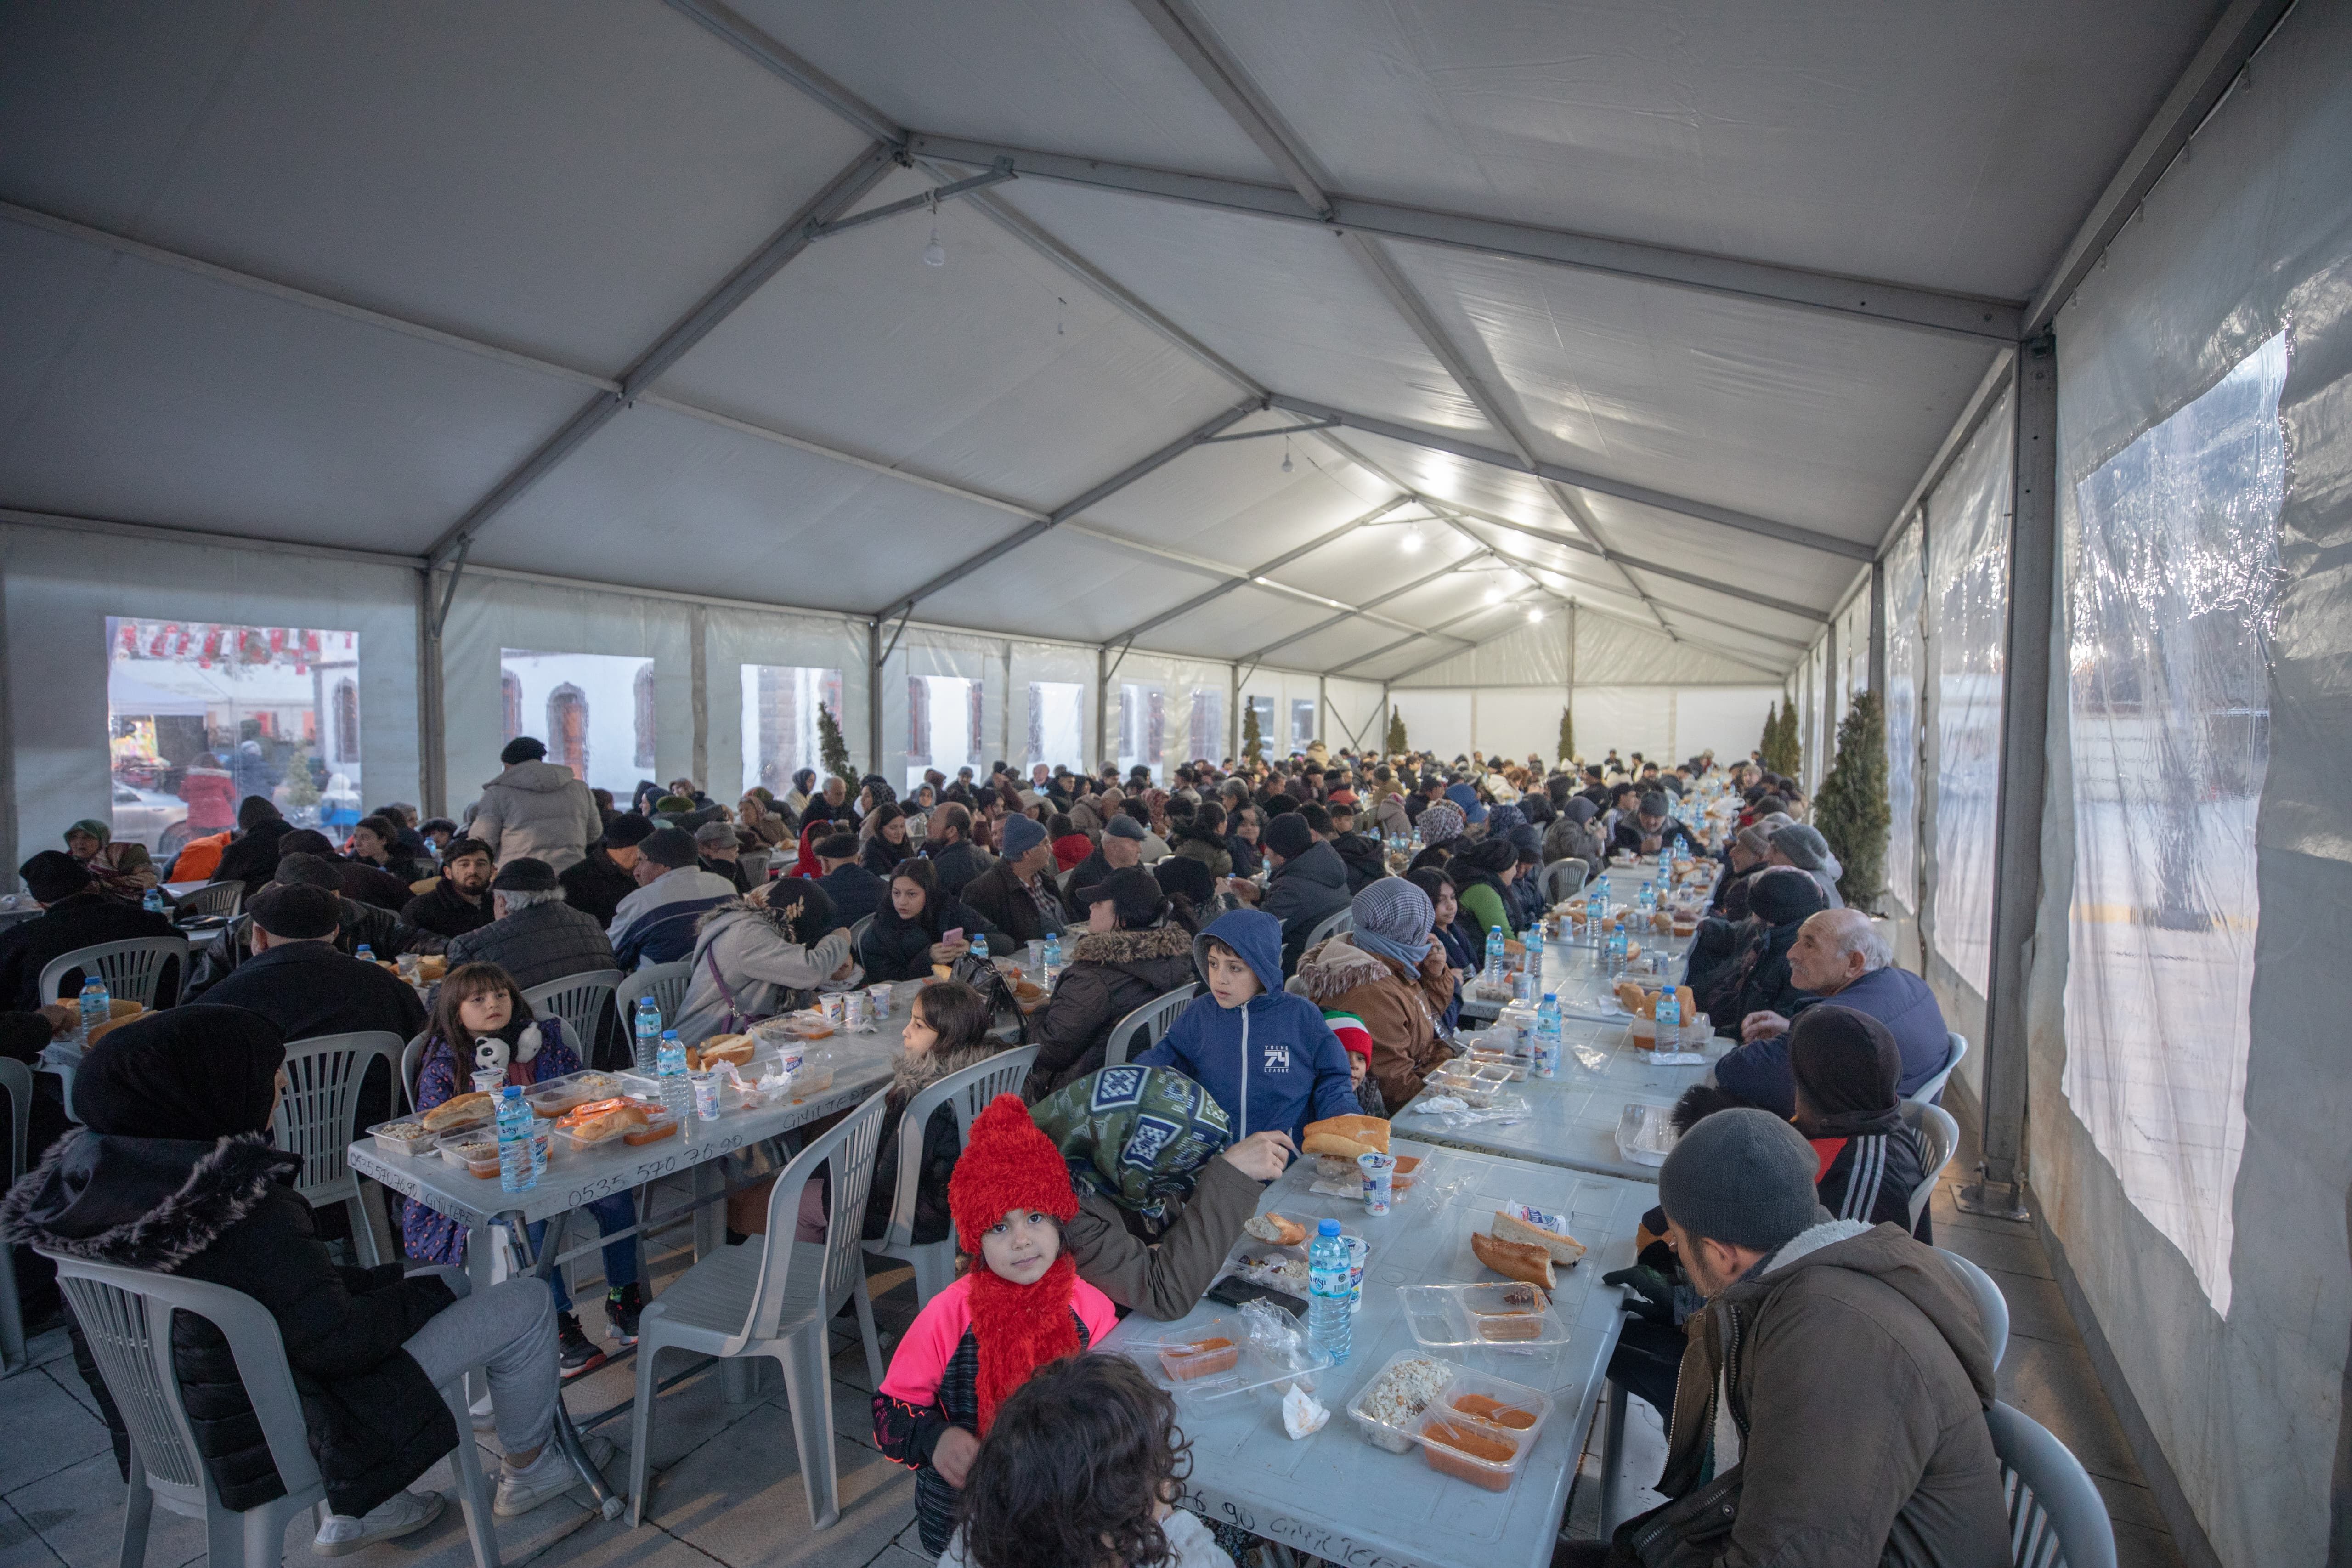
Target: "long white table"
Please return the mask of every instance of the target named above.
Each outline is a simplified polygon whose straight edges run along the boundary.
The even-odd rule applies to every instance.
[[[1349,1568],[1546,1568],[1622,1323],[1622,1291],[1601,1284],[1601,1274],[1632,1263],[1635,1226],[1655,1195],[1637,1183],[1410,1142],[1400,1134],[1393,1149],[1423,1157],[1418,1181],[1384,1218],[1368,1218],[1360,1202],[1309,1194],[1314,1162],[1302,1160],[1268,1189],[1258,1212],[1278,1211],[1309,1226],[1328,1215],[1366,1237],[1370,1249],[1349,1361],[1324,1374],[1318,1394],[1333,1413],[1325,1428],[1300,1441],[1288,1439],[1275,1405],[1254,1394],[1232,1400],[1236,1408],[1207,1417],[1180,1406],[1179,1422],[1192,1443],[1192,1469],[1183,1503],[1196,1512]],[[1488,1351],[1423,1352],[1549,1392],[1554,1409],[1510,1489],[1496,1494],[1430,1469],[1419,1447],[1401,1457],[1370,1445],[1346,1414],[1346,1403],[1399,1352],[1415,1348],[1394,1291],[1399,1285],[1497,1279],[1473,1257],[1467,1236],[1501,1202],[1521,1202],[1569,1215],[1571,1232],[1591,1250],[1560,1278],[1555,1309],[1572,1328],[1569,1344],[1530,1355]],[[1102,1343],[1152,1361],[1146,1342],[1173,1337],[1230,1309],[1207,1301],[1173,1325],[1130,1314]],[[1237,1249],[1266,1250],[1245,1237]]]

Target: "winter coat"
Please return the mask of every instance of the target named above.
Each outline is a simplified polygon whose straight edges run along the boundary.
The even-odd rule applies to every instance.
[[[1212,1158],[1200,1169],[1192,1193],[1164,1228],[1153,1235],[1146,1222],[1102,1194],[1080,1186],[1078,1215],[1064,1228],[1064,1244],[1075,1259],[1080,1278],[1096,1286],[1120,1306],[1162,1322],[1182,1318],[1197,1306],[1243,1232],[1241,1224],[1254,1214],[1265,1189],[1223,1158]]]
[[[271,817],[238,835],[223,853],[213,878],[215,881],[242,881],[248,898],[254,896],[274,878],[280,852],[279,840],[293,828],[281,818]]]
[[[432,889],[407,900],[399,911],[402,919],[415,927],[451,940],[488,925],[496,917],[488,890],[483,891],[478,903],[468,901],[446,876],[437,879]]]
[[[1197,827],[1188,823],[1177,828],[1171,843],[1171,854],[1198,860],[1207,867],[1214,877],[1226,877],[1234,874],[1234,859],[1225,837],[1222,834]]]
[[[1897,1094],[1908,1096],[1942,1068],[1949,1050],[1948,1032],[1934,993],[1919,976],[1890,965],[1865,973],[1839,991],[1826,995],[1794,992],[1790,1009],[1774,1009],[1793,1019],[1808,1007],[1828,1002],[1879,1018],[1894,1036],[1904,1062]],[[1794,1083],[1790,1060],[1790,1037],[1784,1033],[1744,1044],[1728,1052],[1717,1065],[1717,1083],[1744,1101],[1786,1118],[1794,1116]],[[1739,1018],[1730,1020],[1736,1034]]]
[[[1046,906],[1041,906],[1014,868],[1012,859],[1000,857],[987,870],[964,886],[961,895],[963,900],[992,926],[1003,931],[1017,946],[1063,930],[1065,924],[1050,877],[1045,879]]]
[[[393,960],[404,953],[442,953],[447,940],[413,926],[391,911],[342,898],[340,905],[336,951],[355,957],[360,945],[367,945],[377,959]],[[194,1002],[251,956],[250,917],[240,913],[192,959],[192,974],[182,1000]]]
[[[1618,821],[1612,831],[1611,847],[1612,851],[1631,854],[1639,858],[1654,858],[1660,849],[1679,845],[1684,851],[1695,857],[1701,852],[1701,847],[1685,825],[1671,816],[1665,818],[1656,837],[1656,846],[1644,849],[1646,838],[1637,816],[1626,816]]]
[[[357,859],[340,859],[334,865],[341,880],[340,891],[345,898],[395,912],[401,910],[412,899],[409,882],[370,862]]]
[[[1103,1068],[1108,1039],[1112,1028],[1130,1012],[1177,988],[1195,983],[1192,935],[1173,923],[1152,928],[1086,933],[1077,939],[1041,1018],[1038,1055],[1027,1082],[1026,1097],[1033,1103],[1069,1082]]]
[[[1349,1013],[1361,1019],[1373,1042],[1370,1068],[1387,1106],[1401,1110],[1421,1091],[1426,1073],[1454,1055],[1438,1037],[1439,1023],[1454,996],[1455,984],[1444,946],[1433,941],[1417,973],[1402,963],[1359,948],[1344,934],[1321,942],[1302,958],[1297,973],[1307,998],[1319,1007]]]
[[[273,1020],[289,1042],[352,1032],[387,1032],[404,1041],[424,1030],[426,1020],[425,1007],[413,988],[378,964],[359,962],[324,942],[294,941],[247,958],[205,994],[206,1004],[246,1007]]]
[[[1546,865],[1565,858],[1583,860],[1589,870],[1607,858],[1606,843],[1591,823],[1580,823],[1562,813],[1544,831],[1542,850]]]
[[[601,842],[591,847],[583,859],[558,876],[569,905],[593,919],[602,927],[609,927],[615,917],[619,902],[637,889],[633,876],[613,861]]]
[[[926,852],[932,862],[940,887],[949,893],[961,897],[969,884],[985,873],[994,858],[965,839]]]
[[[813,879],[833,901],[836,918],[845,927],[874,912],[887,897],[887,884],[884,879],[856,862],[847,862],[828,874]]]
[[[1254,878],[1264,864],[1263,852],[1258,843],[1250,840],[1236,833],[1228,835],[1225,840],[1232,868],[1230,875],[1244,878]]]
[[[1897,1125],[1886,1131],[1808,1139],[1820,1163],[1816,1184],[1819,1201],[1833,1218],[1855,1220],[1867,1224],[1891,1223],[1911,1231],[1910,1194],[1925,1178],[1924,1159],[1916,1134],[1907,1126]],[[1928,1215],[1924,1206],[1920,1214],[1924,1230]]]
[[[1360,833],[1337,835],[1328,844],[1342,862],[1346,872],[1348,889],[1351,897],[1371,882],[1388,874],[1384,849],[1377,840]]]
[[[404,1256],[421,1261],[455,1267],[465,1265],[468,1226],[415,1198],[404,1198],[395,1209]],[[419,1115],[469,1089],[475,1064],[473,1040],[465,1041],[462,1056],[457,1047],[436,1034],[428,1038],[419,1059],[414,1110]],[[541,1044],[527,1064],[509,1060],[509,1082],[520,1082],[513,1068],[520,1065],[530,1084],[541,1084],[581,1070],[585,1063],[557,1016],[546,1016],[526,1026],[512,1020],[499,1035],[511,1048],[528,1030],[538,1030]]]
[[[278,1328],[330,1506],[335,1512],[359,1516],[390,1499],[459,1443],[448,1407],[403,1344],[456,1298],[442,1280],[428,1274],[404,1279],[397,1263],[367,1269],[335,1266],[317,1235],[310,1205],[293,1190],[301,1162],[258,1133],[204,1142],[103,1136],[78,1129],[0,1203],[0,1232],[72,1257],[177,1275],[244,1291],[268,1310]],[[201,1456],[226,1507],[242,1511],[286,1494],[223,1335],[203,1318],[175,1313],[171,1329],[174,1363]]]
[[[912,1100],[933,1082],[985,1061],[1006,1047],[992,1038],[960,1051],[934,1052],[903,1058],[886,1095],[886,1106],[861,1233],[867,1241],[881,1240],[887,1234],[899,1172],[904,1114]],[[919,1245],[947,1239],[953,1226],[947,1188],[962,1148],[962,1138],[952,1106],[943,1102],[934,1108],[920,1132],[920,1161],[910,1239]]]
[[[1114,869],[1097,847],[1072,872],[1063,889],[1063,900],[1068,912],[1070,923],[1083,925],[1089,918],[1090,905],[1087,896],[1088,889],[1108,879]]]
[[[899,863],[912,857],[914,850],[909,843],[894,843],[877,832],[866,838],[861,851],[859,862],[866,869],[887,880]]]
[[[46,1003],[76,996],[86,978],[79,970],[70,972],[59,982],[59,996],[38,995],[40,973],[51,961],[81,948],[110,942],[173,934],[174,928],[165,917],[93,890],[62,899],[37,916],[0,931],[0,1008],[31,1013]],[[158,999],[172,997],[187,978],[176,963],[166,961]]]
[[[527,989],[585,972],[616,968],[613,949],[603,927],[591,916],[561,901],[530,905],[450,942],[446,953],[448,969],[468,963],[491,963],[506,970],[520,989]]]
[[[924,916],[913,921],[901,920],[887,896],[876,909],[874,920],[864,933],[858,956],[873,983],[928,978],[932,973],[930,950],[948,931],[961,928],[967,940],[984,934],[993,953],[1010,951],[1010,938],[958,899],[935,891]]]
[[[1281,921],[1283,933],[1282,962],[1285,974],[1294,970],[1307,937],[1320,921],[1349,905],[1352,897],[1347,868],[1328,843],[1317,843],[1274,868],[1258,908]]]
[[[1132,1059],[1140,1065],[1175,1068],[1202,1085],[1227,1112],[1235,1142],[1258,1131],[1282,1131],[1299,1141],[1307,1121],[1358,1112],[1347,1054],[1315,1003],[1283,990],[1278,923],[1260,910],[1238,910],[1213,921],[1193,941],[1194,964],[1204,988],[1153,1048]],[[1206,992],[1207,944],[1213,940],[1234,951],[1256,975],[1264,990],[1235,1008],[1226,1009]]]
[[[702,917],[692,951],[693,974],[675,1027],[682,1042],[694,1045],[714,1034],[740,1031],[753,1020],[776,1016],[805,1004],[805,994],[830,980],[851,956],[846,931],[829,931],[810,946],[795,941],[781,914],[738,899],[722,902]],[[719,982],[733,994],[732,1022],[730,1004]]]
[[[468,832],[489,846],[499,865],[521,858],[542,859],[560,874],[584,858],[588,845],[602,837],[604,825],[588,787],[565,766],[539,759],[514,763],[487,784]]]
[[[1997,1396],[1992,1359],[1978,1310],[1951,1270],[1898,1227],[1826,1219],[1783,1246],[1758,1274],[1729,1286],[1692,1320],[1675,1394],[1662,1492],[1677,1500],[1697,1489],[1717,1426],[1719,1394],[1728,1394],[1727,1426],[1738,1433],[1741,1486],[1733,1526],[1711,1549],[1696,1531],[1682,1537],[1694,1560],[1730,1563],[1883,1564],[1886,1568],[2009,1568],[2011,1558],[2002,1480],[1984,1415]],[[1729,1456],[1715,1453],[1717,1475],[1729,1468]]]
[[[179,793],[187,805],[186,827],[191,836],[206,836],[233,826],[236,803],[230,773],[224,769],[189,768],[184,771]]]
[[[623,899],[607,931],[619,968],[629,972],[644,964],[681,961],[694,952],[697,928],[704,913],[738,896],[732,883],[693,867],[673,868]]]
[[[1474,878],[1462,879],[1456,891],[1461,911],[1477,927],[1482,950],[1486,931],[1497,926],[1501,927],[1507,939],[1510,939],[1517,929],[1513,921],[1507,889],[1498,878],[1480,873]]]

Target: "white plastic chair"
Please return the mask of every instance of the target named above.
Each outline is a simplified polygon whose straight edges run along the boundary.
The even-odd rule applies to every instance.
[[[953,1281],[956,1244],[952,1234],[935,1242],[916,1242],[912,1237],[923,1159],[924,1132],[936,1110],[943,1104],[953,1107],[959,1150],[967,1142],[971,1121],[1000,1093],[1018,1094],[1037,1054],[1037,1047],[1026,1046],[1004,1051],[929,1085],[911,1099],[899,1122],[897,1169],[876,1175],[894,1183],[890,1218],[884,1239],[865,1243],[866,1253],[908,1262],[914,1268],[919,1309]]]
[[[34,1090],[32,1069],[15,1058],[0,1057],[0,1090],[7,1094],[10,1134],[8,1182],[11,1186],[24,1175],[27,1164],[30,1108]],[[26,1363],[25,1332],[13,1265],[14,1247],[0,1241],[0,1372],[15,1373]]]
[[[862,951],[863,939],[874,922],[876,916],[870,912],[853,922],[848,929],[852,960],[863,964]]]
[[[1172,1025],[1176,1018],[1190,1005],[1199,989],[1197,983],[1174,989],[1135,1009],[1115,1026],[1107,1038],[1104,1067],[1124,1066],[1134,1055],[1150,1048]]]
[[[176,900],[173,917],[177,922],[216,916],[233,918],[241,913],[247,888],[241,879],[211,883],[193,890]]]
[[[645,1310],[640,1322],[630,1465],[631,1521],[641,1525],[647,1511],[656,1364],[662,1351],[680,1350],[724,1359],[744,1356],[772,1357],[782,1370],[809,1507],[815,1529],[835,1524],[840,1513],[830,1382],[830,1320],[845,1300],[854,1301],[870,1369],[877,1386],[884,1373],[866,1287],[860,1233],[887,1092],[879,1090],[791,1162],[771,1187],[766,1236],[740,1246],[718,1248],[672,1281]],[[794,1240],[803,1190],[814,1171],[830,1163],[827,1238],[822,1245]]]
[[[1304,952],[1313,950],[1317,945],[1333,935],[1351,932],[1353,929],[1352,908],[1343,907],[1320,921],[1311,929],[1300,951]]]
[[[1948,1037],[1949,1043],[1947,1059],[1937,1074],[1925,1082],[1905,1100],[1913,1102],[1926,1104],[1937,1103],[1941,1093],[1956,1068],[1967,1054],[1969,1047],[1964,1036],[1952,1031]]]
[[[368,1266],[374,1266],[385,1260],[381,1205],[366,1202],[359,1178],[351,1172],[347,1160],[357,1096],[371,1065],[381,1058],[389,1073],[401,1060],[404,1047],[397,1035],[378,1031],[320,1037],[288,1043],[284,1068],[289,1085],[278,1102],[275,1128],[278,1147],[298,1154],[303,1162],[296,1190],[314,1205],[342,1202],[351,1218],[353,1243]]]
[[[63,954],[44,966],[37,983],[37,993],[44,1001],[57,1000],[58,984],[73,970],[94,971],[105,984],[112,999],[134,1001],[152,1009],[172,1006],[187,978],[190,944],[184,937],[171,935],[137,938],[91,945]],[[176,962],[175,982],[171,998],[158,1001],[159,983],[167,962]]]
[[[2116,1568],[2116,1555],[2112,1523],[2103,1499],[2081,1462],[2052,1434],[2023,1413],[1999,1402],[1986,1414],[1999,1463],[2010,1525],[2011,1559],[2017,1568]]]
[[[1563,858],[1546,865],[1539,873],[1539,880],[1548,908],[1571,897],[1582,889],[1590,868],[1581,858]]]
[[[1928,1204],[1942,1171],[1949,1164],[1959,1144],[1959,1128],[1952,1115],[1938,1106],[1906,1100],[1898,1107],[1903,1121],[1917,1136],[1921,1147],[1923,1175],[1909,1197],[1910,1226],[1916,1234],[1921,1214]]]
[[[402,1114],[416,1114],[418,1087],[421,1076],[422,1057],[430,1033],[429,1029],[411,1038],[403,1048],[400,1062],[400,1079],[401,1099],[397,1107]]]
[[[131,1458],[121,1555],[121,1568],[142,1568],[153,1504],[205,1523],[210,1568],[280,1568],[287,1524],[325,1502],[323,1484],[308,1442],[301,1407],[278,1327],[267,1310],[247,1294],[216,1284],[44,1253],[57,1263],[60,1284],[131,1436]],[[170,1323],[175,1310],[207,1320],[225,1336],[286,1494],[240,1514],[225,1507],[198,1451],[176,1374]],[[490,1492],[471,1433],[462,1376],[442,1388],[460,1437],[451,1458],[477,1568],[499,1568]]]
[[[1994,1367],[1998,1369],[2005,1354],[2010,1321],[2009,1310],[2003,1292],[1989,1274],[1972,1261],[1945,1248],[1935,1249],[1951,1266],[1979,1309]]]
[[[739,860],[748,879],[755,889],[769,879],[768,872],[772,858],[770,851],[748,851],[740,855]]]
[[[583,1064],[589,1062],[596,1048],[596,1032],[606,999],[614,995],[624,976],[618,969],[603,969],[565,975],[522,992],[522,997],[536,1016],[555,1015]]]
[[[642,966],[620,981],[615,991],[615,1005],[622,1017],[625,1028],[631,1026],[635,1005],[641,996],[652,995],[667,1026],[677,1016],[690,985],[693,966],[690,960]]]

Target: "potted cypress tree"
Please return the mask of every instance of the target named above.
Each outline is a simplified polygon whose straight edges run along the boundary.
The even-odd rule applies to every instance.
[[[1858,691],[1839,728],[1834,763],[1821,784],[1814,804],[1813,822],[1843,866],[1839,890],[1849,907],[1873,911],[1884,889],[1885,857],[1891,824],[1884,713],[1876,692]]]

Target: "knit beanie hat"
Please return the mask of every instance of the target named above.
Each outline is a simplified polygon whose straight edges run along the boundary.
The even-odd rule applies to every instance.
[[[1771,834],[1771,845],[1798,868],[1810,871],[1823,869],[1829,856],[1829,847],[1825,838],[1817,829],[1803,824],[1791,823]]]
[[[86,866],[66,852],[52,850],[37,853],[20,866],[19,874],[35,900],[44,904],[53,904],[89,888],[93,879]]]
[[[630,847],[638,846],[656,830],[656,825],[646,816],[633,812],[617,815],[606,825],[603,837],[607,847]]]
[[[1004,821],[1000,835],[1003,856],[1008,859],[1017,859],[1046,842],[1045,829],[1037,821],[1025,816],[1008,816]]]
[[[957,1161],[949,1184],[950,1206],[962,1250],[977,1258],[982,1236],[1017,1207],[1049,1214],[1066,1225],[1076,1217],[1079,1206],[1066,1162],[1052,1140],[1040,1131],[1018,1095],[1000,1094],[972,1122],[965,1149]]]
[[[543,759],[546,753],[544,742],[533,737],[522,736],[510,741],[500,752],[500,763],[508,767],[526,762]]]
[[[1305,818],[1293,812],[1271,818],[1263,831],[1262,837],[1265,847],[1287,860],[1303,854],[1315,843],[1309,826]]]
[[[1742,1107],[1708,1115],[1678,1140],[1659,1172],[1660,1203],[1668,1218],[1696,1237],[1770,1253],[1809,1227],[1830,1217],[1818,1201],[1815,1184],[1820,1162],[1805,1138],[1790,1124],[1765,1110]]]
[[[673,869],[698,865],[698,856],[694,838],[681,828],[663,826],[646,837],[639,845],[641,856],[657,865]]]
[[[1164,893],[1171,896],[1181,895],[1197,906],[1206,906],[1215,893],[1215,876],[1208,865],[1201,860],[1185,855],[1172,855],[1159,862],[1151,870]]]
[[[1459,807],[1449,802],[1434,802],[1423,808],[1417,820],[1417,826],[1426,845],[1433,847],[1443,845],[1463,836],[1466,820]]]
[[[1137,866],[1116,871],[1084,891],[1088,905],[1106,900],[1113,902],[1121,929],[1140,929],[1152,925],[1165,913],[1166,906],[1160,884],[1150,871]]]

